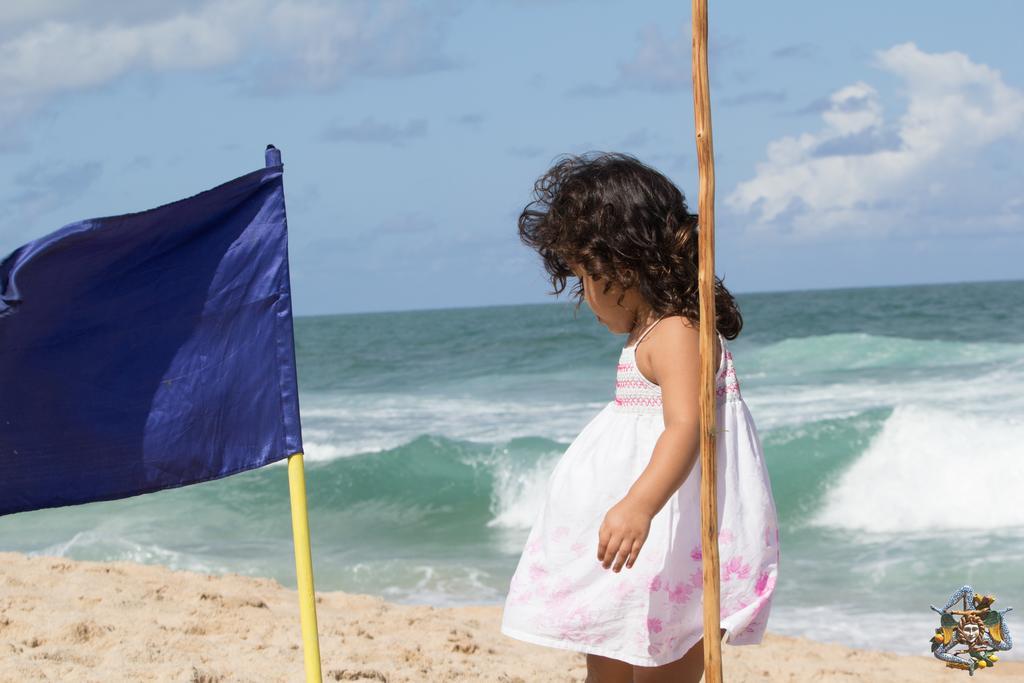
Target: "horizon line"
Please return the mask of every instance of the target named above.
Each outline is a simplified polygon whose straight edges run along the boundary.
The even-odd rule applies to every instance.
[[[732,291],[735,296],[752,296],[772,294],[794,294],[812,292],[843,291],[870,289],[885,289],[907,287],[965,285],[1024,282],[1024,278],[1016,279],[972,280],[872,285],[791,289],[745,291]],[[351,315],[364,315],[444,311],[521,306],[563,305],[571,305],[571,300],[566,299],[555,301],[544,301],[447,306],[403,309],[381,309],[357,311],[345,311],[328,313],[298,314],[293,313],[293,318],[305,318],[328,317]]]

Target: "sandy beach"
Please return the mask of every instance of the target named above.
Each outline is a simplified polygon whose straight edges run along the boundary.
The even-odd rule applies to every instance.
[[[127,562],[87,562],[0,552],[0,681],[181,681],[194,683],[302,681],[303,673],[296,593],[272,580],[235,575],[207,575]],[[495,682],[582,681],[586,674],[582,655],[523,644],[499,634],[500,608],[495,606],[440,608],[391,604],[377,597],[324,591],[317,598],[323,672],[325,681],[490,681]],[[889,681],[922,682],[963,680],[967,673],[948,670],[929,657],[895,656],[768,633],[761,646],[723,647],[724,671],[727,681]],[[983,674],[986,680],[1024,680],[1024,663],[1004,661]]]

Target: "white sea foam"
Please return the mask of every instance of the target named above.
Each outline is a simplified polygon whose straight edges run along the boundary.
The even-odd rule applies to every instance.
[[[538,436],[568,443],[604,405],[602,401],[562,404],[467,397],[390,395],[374,396],[362,395],[350,397],[320,397],[306,400],[302,412],[305,451],[308,461],[318,461],[395,448],[423,434],[439,434],[449,438],[492,443],[505,443],[512,438]]]
[[[745,348],[736,360],[737,368],[777,375],[780,371],[786,374],[812,376],[835,371],[905,369],[910,367],[928,370],[978,364],[997,365],[1020,360],[1022,347],[1019,343],[908,338],[858,332],[784,338],[774,343],[752,348],[748,356]]]
[[[1004,411],[1024,414],[1024,355],[1020,344],[915,340],[854,333],[784,340],[764,347],[738,351],[736,363],[741,390],[761,431],[830,419],[847,418],[869,410],[919,402],[943,409],[984,414],[993,403],[1001,403]],[[440,434],[450,438],[499,443],[521,436],[540,436],[568,444],[611,397],[611,392],[578,401],[532,394],[523,399],[489,396],[482,377],[479,383],[465,382],[475,393],[458,395],[436,394],[377,394],[335,395],[311,393],[302,397],[302,417],[307,461],[319,461],[395,448],[423,434]]]
[[[127,561],[146,564],[158,564],[177,570],[185,570],[206,573],[225,573],[229,571],[239,571],[222,564],[213,563],[155,544],[140,543],[129,539],[106,533],[101,527],[75,533],[71,538],[47,546],[37,551],[29,551],[28,555],[55,556],[82,560]]]
[[[833,605],[789,606],[776,600],[772,607],[768,627],[770,632],[797,637],[809,638],[819,642],[839,644],[845,647],[861,648],[906,655],[931,656],[929,639],[939,624],[938,616],[923,603],[917,611],[891,609],[871,612],[871,605]],[[998,653],[1002,661],[1017,661],[1023,658],[1015,649]],[[935,658],[936,671],[942,670],[944,664]],[[1014,611],[1007,618],[1012,625]],[[879,601],[884,602],[885,595],[879,595]]]
[[[435,606],[498,603],[503,598],[507,580],[482,567],[475,566],[469,561],[456,564],[418,564],[400,560],[382,560],[363,562],[350,566],[341,571],[348,590],[354,592],[368,591],[393,601],[408,604],[429,604]]]
[[[491,464],[494,480],[491,509],[493,516],[486,526],[510,529],[529,529],[544,504],[548,482],[552,471],[561,453],[553,453],[539,459],[531,466],[526,468],[520,467],[512,460],[512,456],[505,451],[504,456]]]
[[[766,429],[797,425],[824,419],[846,418],[873,408],[912,404],[923,404],[956,413],[987,414],[996,406],[1000,413],[1024,415],[1024,358],[995,364],[972,376],[959,369],[929,370],[927,375],[906,370],[886,380],[868,379],[839,382],[790,383],[780,371],[780,383],[749,390],[740,374],[741,390],[759,428]]]
[[[1005,412],[1001,405],[992,405],[987,416],[914,404],[897,406],[863,454],[832,484],[811,524],[877,532],[904,531],[935,531],[973,529],[988,530],[1024,527],[1024,508],[1016,503],[1024,489],[1024,416]]]

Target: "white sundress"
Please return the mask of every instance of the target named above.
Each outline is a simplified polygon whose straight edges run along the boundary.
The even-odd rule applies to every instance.
[[[615,396],[584,428],[561,457],[548,482],[546,500],[531,529],[506,598],[501,629],[505,635],[531,643],[609,657],[640,666],[659,666],[679,659],[703,637],[703,605],[700,498],[700,455],[687,479],[652,520],[649,533],[633,567],[616,572],[604,568],[597,558],[598,532],[607,510],[624,497],[646,466],[664,426],[660,387],[642,375],[635,364],[635,347],[660,320],[648,327],[633,346],[623,347],[618,365]],[[756,425],[741,394],[731,354],[720,332],[721,355],[716,380],[717,477],[720,575],[720,625],[726,632],[723,642],[732,645],[760,644],[768,621],[779,561],[779,538],[776,509]]]

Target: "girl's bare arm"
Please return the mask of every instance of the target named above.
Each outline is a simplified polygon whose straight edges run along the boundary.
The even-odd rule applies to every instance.
[[[646,375],[661,387],[665,428],[657,441],[650,461],[624,498],[609,510],[599,533],[598,558],[605,567],[618,571],[624,566],[632,566],[646,538],[651,520],[685,481],[695,465],[699,446],[699,387],[698,330],[684,318],[673,316],[662,321],[645,339],[638,349],[649,369]]]
[[[651,460],[628,494],[654,516],[684,482],[695,465],[699,446],[699,331],[682,317],[672,317],[663,321],[647,338],[646,356],[651,373],[650,379],[661,386],[665,429],[655,446]],[[654,332],[661,332],[654,340]],[[643,353],[643,344],[637,350]]]

